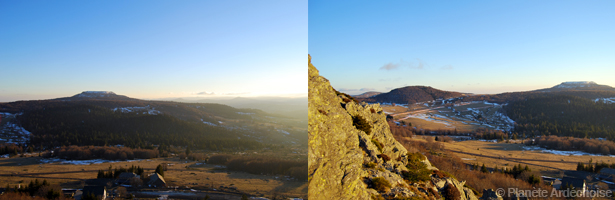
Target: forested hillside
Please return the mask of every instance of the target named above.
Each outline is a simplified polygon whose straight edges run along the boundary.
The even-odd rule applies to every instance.
[[[515,131],[520,134],[533,135],[556,135],[561,136],[588,137],[595,138],[599,137],[615,140],[615,104],[609,104],[575,96],[565,95],[559,95],[557,96],[529,98],[527,100],[515,101],[504,107],[508,116],[516,122]]]
[[[97,106],[72,104],[70,105],[58,105],[48,106],[42,109],[30,110],[25,112],[17,118],[23,127],[31,132],[31,143],[36,146],[56,147],[66,145],[113,145],[120,144],[132,147],[146,147],[152,144],[160,144],[184,146],[191,146],[198,148],[216,150],[220,148],[232,148],[236,147],[249,149],[263,147],[260,143],[250,139],[237,139],[241,135],[235,131],[202,123],[185,121],[165,114],[156,115],[140,114],[135,112],[125,113]]]
[[[533,91],[523,92],[511,92],[498,94],[488,95],[479,95],[467,96],[463,98],[463,101],[487,101],[497,103],[504,103],[524,100],[530,98],[552,97],[554,96],[567,95],[586,98],[589,99],[615,97],[615,91],[595,90],[560,90],[562,91],[544,92]]]
[[[401,104],[413,104],[413,103],[429,101],[439,99],[446,99],[463,96],[458,92],[452,92],[439,90],[431,87],[423,86],[407,86],[409,87],[398,88],[386,93],[379,94],[365,99],[359,99],[366,102],[394,103]]]

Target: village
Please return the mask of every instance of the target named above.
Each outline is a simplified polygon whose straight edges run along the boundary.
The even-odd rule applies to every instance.
[[[175,158],[163,158],[121,161],[100,161],[92,163],[81,161],[64,161],[52,160],[55,162],[43,163],[50,160],[34,156],[30,157],[0,158],[0,165],[4,166],[0,176],[0,184],[4,186],[0,188],[0,193],[18,191],[22,192],[32,182],[45,182],[60,189],[64,197],[79,199],[235,199],[302,199],[306,198],[307,185],[305,180],[298,180],[292,177],[283,175],[253,174],[228,170],[225,165],[208,164],[203,161],[192,161]]]

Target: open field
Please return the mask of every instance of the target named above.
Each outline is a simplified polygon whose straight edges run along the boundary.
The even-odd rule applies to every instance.
[[[473,164],[478,163],[480,166],[483,162],[488,168],[494,168],[497,164],[498,168],[507,167],[509,168],[517,164],[528,165],[530,168],[540,170],[543,175],[556,176],[553,171],[570,170],[576,170],[578,162],[586,163],[591,159],[595,162],[615,163],[615,157],[605,156],[594,156],[584,155],[580,156],[574,155],[560,155],[547,153],[543,153],[539,151],[529,151],[524,149],[522,144],[506,143],[499,143],[471,140],[465,141],[445,143],[445,148],[453,152],[467,164]]]
[[[0,186],[5,187],[8,183],[10,187],[20,184],[28,184],[31,180],[38,179],[40,180],[45,179],[52,184],[59,184],[64,188],[80,188],[86,179],[91,179],[96,178],[98,170],[106,170],[110,167],[115,168],[123,167],[126,168],[132,165],[144,167],[146,173],[153,172],[157,165],[164,163],[169,164],[168,169],[165,173],[165,179],[168,186],[181,186],[178,188],[188,188],[199,190],[211,190],[212,187],[219,188],[220,186],[231,187],[236,187],[239,193],[247,193],[253,196],[260,196],[271,197],[274,195],[281,195],[289,197],[307,197],[307,182],[301,181],[288,180],[282,176],[256,175],[243,172],[226,171],[222,168],[212,165],[196,165],[196,162],[181,160],[174,158],[162,158],[147,160],[128,161],[85,165],[62,164],[56,163],[40,164],[40,158],[36,157],[32,157],[22,158],[17,157],[13,158],[6,158],[0,159]]]

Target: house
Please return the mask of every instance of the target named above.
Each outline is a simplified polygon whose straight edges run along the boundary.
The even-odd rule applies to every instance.
[[[161,175],[157,173],[154,173],[150,175],[150,182],[149,180],[148,185],[151,187],[155,187],[159,188],[162,187],[166,187],[166,183],[164,179]]]
[[[133,178],[140,178],[140,176],[134,173],[130,172],[122,172],[118,177],[115,183],[118,185],[126,185],[130,184],[130,180]]]
[[[76,189],[62,189],[62,192],[65,197],[74,198],[75,194],[78,190]]]
[[[560,190],[564,190],[568,187],[572,187],[572,189],[577,190],[582,190],[581,195],[584,195],[587,190],[587,186],[585,180],[583,179],[568,177],[564,177],[563,179],[562,177],[561,183]]]
[[[598,179],[608,181],[612,183],[615,176],[615,169],[609,168],[603,168],[599,171],[598,175]]]
[[[82,196],[86,196],[92,194],[98,198],[102,200],[106,199],[107,195],[106,187],[104,186],[85,186],[82,191]]]
[[[113,185],[114,179],[102,178],[98,178],[96,179],[88,179],[85,181],[85,185],[96,185],[105,186],[109,186],[109,187]]]
[[[587,180],[591,180],[591,179],[595,174],[590,172],[582,171],[568,170],[564,172],[564,177],[569,177],[581,179]]]

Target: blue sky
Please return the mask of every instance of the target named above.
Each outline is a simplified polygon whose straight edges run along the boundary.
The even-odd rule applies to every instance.
[[[308,16],[307,1],[266,0],[198,1],[187,0],[177,1],[136,0],[126,1],[0,1],[0,102],[28,99],[43,99],[70,96],[87,90],[108,91],[137,98],[159,98],[191,96],[254,96],[307,94],[307,71],[304,64],[307,52]]]
[[[324,77],[328,78],[334,88],[350,94],[356,94],[372,90],[384,92],[404,86],[423,85],[445,90],[476,93],[495,93],[532,90],[551,87],[565,81],[594,81],[600,84],[615,86],[615,1],[466,1],[337,1],[309,0],[309,51],[313,63]]]

